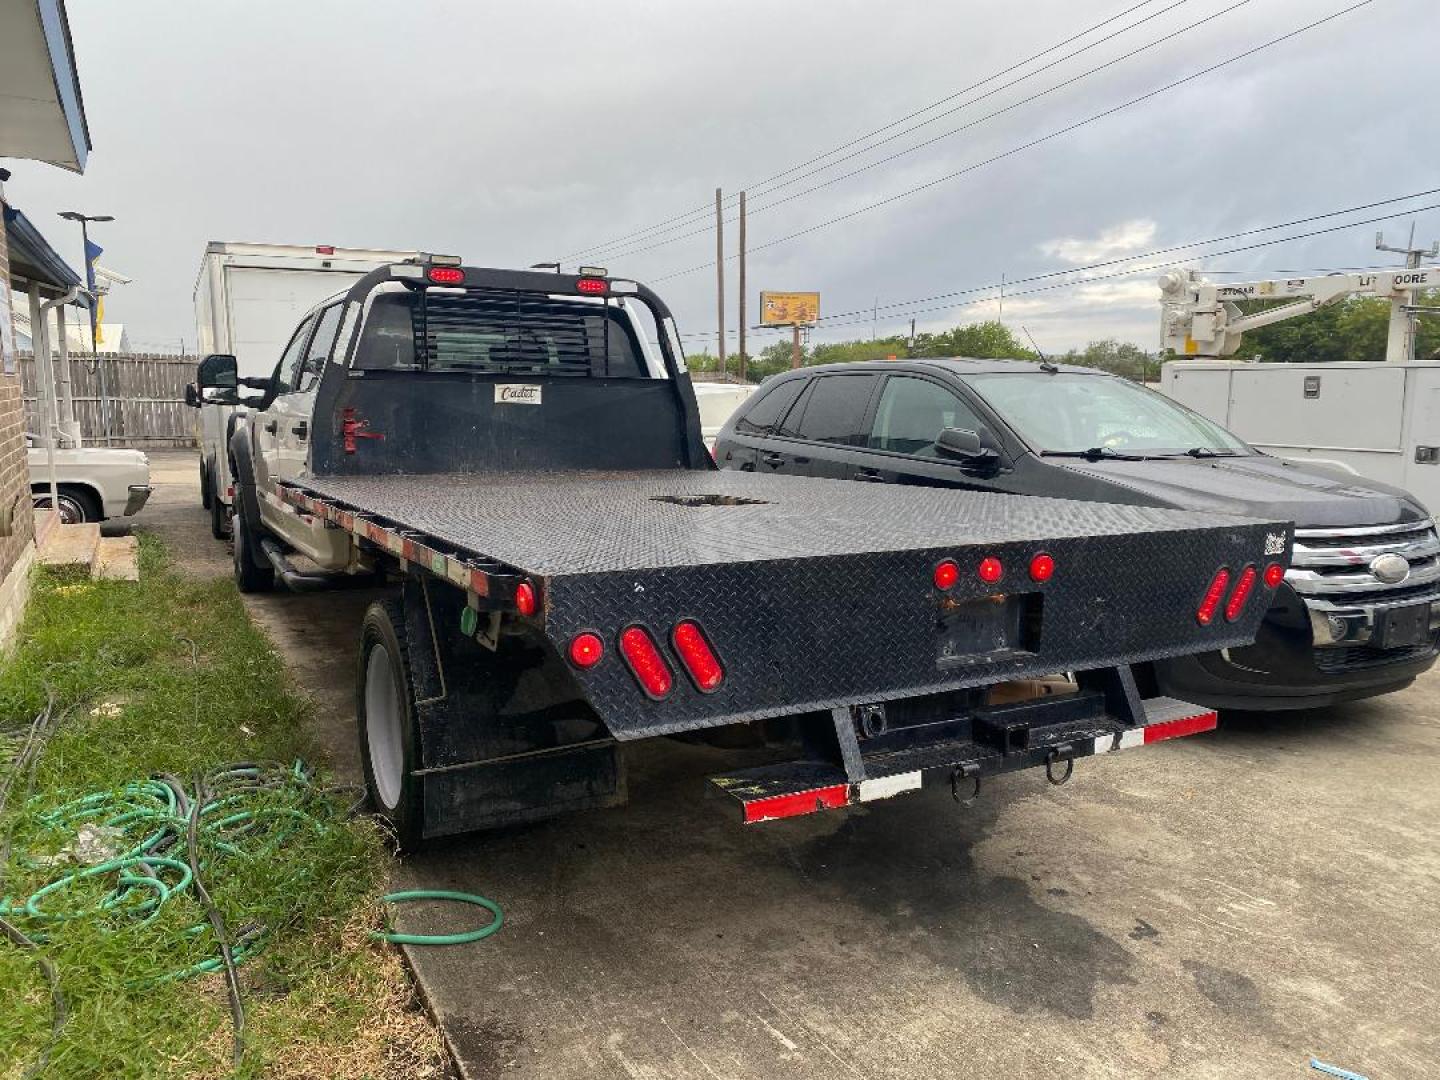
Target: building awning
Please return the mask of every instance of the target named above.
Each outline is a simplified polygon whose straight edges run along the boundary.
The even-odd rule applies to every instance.
[[[91,146],[71,40],[64,0],[0,0],[0,157],[41,160],[75,172],[83,172]]]
[[[81,278],[68,265],[22,212],[12,207],[6,207],[4,211],[4,224],[9,247],[11,283],[16,292],[26,292],[32,283],[39,284],[42,294],[59,295],[82,284]],[[82,306],[89,306],[89,296],[82,292],[75,302]]]

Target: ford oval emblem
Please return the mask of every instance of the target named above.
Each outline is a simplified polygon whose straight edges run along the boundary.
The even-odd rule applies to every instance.
[[[1410,574],[1410,564],[1403,556],[1392,553],[1386,553],[1378,556],[1370,562],[1369,568],[1374,577],[1382,583],[1391,585],[1403,583]]]

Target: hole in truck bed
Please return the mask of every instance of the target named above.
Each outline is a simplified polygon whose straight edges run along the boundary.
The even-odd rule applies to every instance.
[[[652,501],[664,502],[687,507],[766,505],[767,500],[725,495],[705,494],[707,495],[677,495],[653,496]]]

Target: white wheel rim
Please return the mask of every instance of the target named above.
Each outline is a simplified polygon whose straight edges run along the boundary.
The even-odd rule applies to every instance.
[[[399,803],[404,763],[401,712],[397,682],[388,650],[378,643],[370,651],[366,668],[365,697],[365,715],[369,760],[378,798],[384,809],[393,810]]]

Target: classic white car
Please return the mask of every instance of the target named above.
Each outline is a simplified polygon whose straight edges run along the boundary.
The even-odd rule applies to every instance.
[[[69,524],[98,521],[138,513],[151,494],[148,456],[137,450],[95,447],[57,448],[54,453],[59,508],[62,523]],[[33,504],[37,509],[50,507],[51,500],[48,452],[37,437],[26,434]]]

